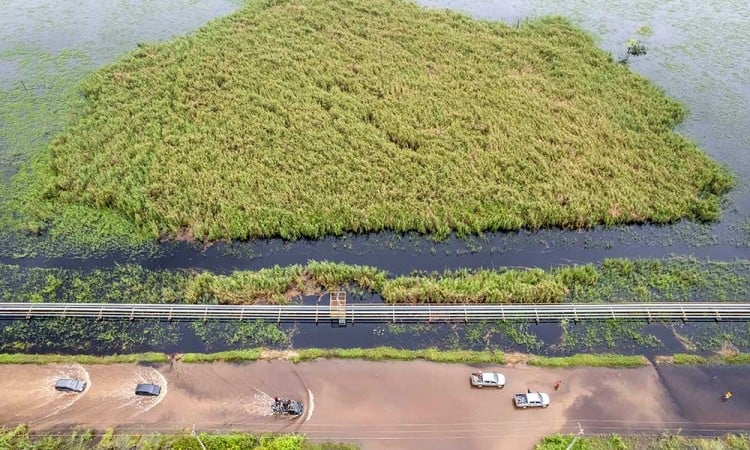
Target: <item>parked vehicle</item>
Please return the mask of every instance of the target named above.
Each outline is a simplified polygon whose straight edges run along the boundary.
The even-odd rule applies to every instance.
[[[79,393],[84,391],[87,385],[85,381],[74,379],[58,379],[55,385],[55,389],[59,391],[68,392],[74,392]]]
[[[548,394],[539,392],[533,392],[529,390],[525,393],[515,394],[514,401],[516,407],[524,409],[530,407],[539,407],[544,408],[548,407],[550,403],[550,399]]]
[[[472,386],[477,386],[475,387],[481,388],[486,386],[491,387],[504,388],[506,380],[504,375],[500,373],[494,372],[477,372],[471,374],[470,379]]]
[[[136,395],[149,396],[156,396],[160,395],[161,389],[159,385],[153,384],[139,384],[136,386],[135,393]]]
[[[274,402],[272,406],[273,413],[276,415],[287,416],[299,416],[303,414],[304,410],[304,405],[298,401],[280,397],[275,397]]]

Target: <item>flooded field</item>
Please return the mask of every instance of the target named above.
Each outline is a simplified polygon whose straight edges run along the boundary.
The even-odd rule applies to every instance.
[[[274,240],[213,244],[155,243],[131,245],[128,241],[72,242],[66,239],[75,230],[60,230],[40,235],[14,232],[8,224],[13,214],[6,207],[12,196],[11,177],[51,139],[71,112],[63,106],[76,100],[75,86],[89,73],[135,48],[138,43],[162,40],[193,31],[211,19],[229,13],[240,5],[240,1],[134,0],[124,2],[11,0],[0,5],[0,167],[5,179],[0,188],[2,227],[0,234],[0,262],[24,266],[93,269],[133,261],[147,268],[199,268],[225,273],[235,269],[256,269],[274,265],[303,264],[310,260],[329,260],[376,266],[396,274],[461,267],[550,267],[574,263],[598,262],[610,257],[661,258],[672,254],[724,260],[750,257],[750,115],[747,111],[750,101],[750,40],[740,38],[750,26],[750,5],[738,0],[723,2],[608,2],[593,0],[568,4],[548,1],[458,0],[420,0],[426,6],[461,10],[475,17],[513,22],[549,14],[563,15],[595,36],[600,46],[619,58],[629,38],[641,39],[649,52],[629,61],[630,66],[688,107],[689,115],[678,131],[698,143],[712,158],[730,167],[739,182],[728,196],[721,221],[713,224],[679,223],[668,226],[640,226],[574,231],[547,230],[454,237],[438,242],[423,236],[386,233],[289,242]],[[486,327],[481,332],[468,328],[448,326],[395,328],[387,326],[357,325],[345,329],[299,325],[283,330],[293,337],[284,344],[325,347],[391,345],[411,347],[430,345],[528,349],[552,354],[613,349],[622,352],[676,352],[685,345],[675,334],[694,334],[696,339],[720,342],[722,335],[742,336],[736,340],[746,342],[747,325],[733,324],[714,330],[710,324],[641,325],[602,325],[618,331],[564,331],[561,325],[525,325],[514,328]],[[187,351],[206,347],[193,332],[161,341],[161,345],[132,344],[134,348]],[[615,347],[592,336],[614,335]],[[564,347],[565,336],[574,336],[578,346]]]
[[[278,264],[303,263],[309,259],[328,259],[374,265],[402,274],[416,268],[426,270],[461,267],[546,266],[602,260],[607,257],[656,257],[671,254],[728,259],[746,256],[750,237],[750,197],[747,182],[750,177],[750,162],[745,151],[750,144],[746,108],[750,101],[748,82],[748,41],[732,38],[747,25],[747,4],[740,2],[712,4],[642,2],[637,9],[615,3],[591,1],[569,6],[544,1],[512,2],[492,1],[424,0],[426,6],[457,9],[478,17],[512,22],[547,14],[561,14],[595,35],[601,46],[616,57],[624,51],[624,42],[635,36],[647,46],[648,54],[631,60],[630,66],[689,107],[690,114],[678,131],[694,140],[715,159],[731,168],[740,183],[730,194],[720,223],[708,225],[683,222],[670,226],[643,226],[577,231],[543,230],[536,232],[489,234],[481,237],[453,238],[440,242],[416,235],[399,236],[388,234],[331,238],[314,241],[285,242],[277,240],[216,245],[206,250],[201,245],[175,244],[128,247],[126,242],[110,242],[100,248],[65,244],[64,229],[48,237],[5,235],[8,245],[1,247],[5,262],[77,267],[109,265],[128,259],[157,267],[200,267],[220,271],[235,268],[255,268]],[[0,18],[0,84],[2,105],[0,127],[0,164],[9,176],[54,134],[66,117],[60,102],[71,99],[78,81],[95,68],[134,48],[138,42],[162,40],[193,30],[212,18],[231,12],[240,2],[234,1],[187,2],[183,1],[158,2],[145,0],[104,5],[40,1],[4,3],[3,8],[14,13]]]

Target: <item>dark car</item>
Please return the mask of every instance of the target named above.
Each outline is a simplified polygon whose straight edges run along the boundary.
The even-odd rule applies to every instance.
[[[303,414],[304,408],[302,402],[285,398],[276,397],[272,406],[273,411],[275,415],[294,416],[299,416]]]
[[[153,384],[139,384],[136,386],[135,393],[136,395],[151,396],[158,396],[161,390],[160,386]]]
[[[58,379],[55,385],[55,389],[59,391],[68,392],[75,392],[79,393],[84,391],[87,385],[85,381],[74,379]]]

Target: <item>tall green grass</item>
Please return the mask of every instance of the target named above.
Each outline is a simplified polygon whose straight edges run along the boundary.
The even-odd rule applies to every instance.
[[[675,354],[673,358],[673,363],[680,365],[709,364],[727,364],[750,365],[750,354],[744,353],[738,353],[740,354],[726,355],[717,354],[709,356],[705,356],[692,354]]]
[[[734,301],[750,298],[750,260],[740,260],[728,262],[682,258],[662,259],[606,259],[601,264],[571,265],[546,270],[505,268],[449,271],[396,276],[375,267],[322,261],[309,261],[306,265],[278,266],[252,271],[236,271],[229,275],[183,270],[149,270],[137,265],[117,265],[110,269],[98,269],[88,272],[68,269],[23,267],[0,264],[0,301],[23,302],[201,303],[220,304],[286,303],[302,295],[320,294],[328,290],[340,289],[373,292],[389,303],[525,303],[651,301],[687,301],[691,300]]]
[[[206,272],[197,275],[190,280],[187,287],[187,301],[193,303],[243,304],[260,302],[277,303],[285,303],[289,300],[288,296],[292,291],[303,288],[303,280],[300,266],[295,266],[266,268],[256,271],[234,271],[231,276],[218,275]]]
[[[179,356],[179,360],[185,363],[237,362],[252,362],[264,359],[287,359],[296,363],[320,359],[357,359],[375,361],[395,360],[400,361],[423,360],[432,362],[474,364],[505,364],[509,360],[503,352],[486,350],[443,350],[436,348],[414,349],[402,349],[390,347],[374,347],[372,348],[336,348],[332,349],[308,348],[284,351],[277,351],[260,348],[254,348],[213,353],[184,353]],[[649,360],[643,355],[591,354],[579,354],[561,357],[518,354],[513,357],[515,362],[522,362],[534,366],[552,368],[581,367],[592,367],[635,368],[649,365]],[[77,355],[0,354],[0,364],[42,364],[65,363],[97,364],[140,363],[169,363],[169,357],[162,353],[142,353],[138,354],[105,356]],[[703,364],[750,364],[750,355],[742,354],[731,356],[706,357],[692,354],[677,354],[673,356],[659,357],[660,362],[688,365]]]
[[[628,436],[613,435],[607,436],[589,436],[557,435],[545,437],[540,443],[535,446],[535,450],[750,450],[750,438],[746,435],[739,435],[731,434],[720,437],[687,437],[665,433],[659,436],[640,436],[636,435]]]
[[[262,349],[247,349],[204,354],[202,353],[186,353],[182,355],[181,360],[186,363],[202,363],[222,361],[225,362],[252,362],[260,359]]]
[[[588,35],[557,16],[510,26],[500,22],[476,21],[456,13],[423,8],[402,0],[299,0],[253,1],[231,16],[212,22],[193,34],[162,44],[147,44],[91,75],[79,88],[84,101],[75,121],[57,136],[26,177],[35,183],[18,203],[30,215],[28,227],[36,231],[62,211],[83,208],[112,212],[133,224],[141,235],[207,240],[275,236],[292,238],[389,230],[445,234],[553,226],[576,228],[604,224],[674,221],[681,218],[715,220],[720,212],[720,196],[732,186],[732,178],[691,142],[671,131],[685,116],[685,109],[648,81],[613,61]]]
[[[0,428],[0,450],[100,450],[129,449],[216,450],[220,449],[229,450],[356,450],[356,446],[347,444],[325,443],[312,443],[302,434],[252,434],[235,432],[222,434],[203,433],[199,435],[200,441],[190,433],[161,434],[155,433],[141,435],[135,434],[131,431],[119,434],[116,429],[109,428],[102,433],[97,433],[92,430],[72,429],[66,437],[58,431],[48,435],[31,433],[27,425],[21,424],[12,429]]]
[[[297,362],[323,358],[328,359],[359,359],[375,361],[390,360],[400,360],[405,361],[421,359],[426,361],[446,363],[489,364],[505,364],[503,352],[462,350],[441,350],[433,348],[415,350],[399,349],[388,347],[370,348],[330,349],[301,349],[295,352],[290,360]]]
[[[625,368],[632,367],[641,367],[649,364],[648,359],[640,355],[593,354],[579,354],[575,355],[562,357],[551,357],[532,355],[528,361],[528,365],[553,368],[576,367],[580,366],[595,367],[621,367]]]
[[[168,356],[163,353],[152,352],[148,353],[103,356],[83,355],[65,355],[45,354],[41,355],[19,354],[0,354],[0,364],[41,364],[64,363],[97,364],[141,363],[163,363],[168,362]]]
[[[531,269],[523,270],[509,269],[507,270],[483,270],[473,271],[467,270],[449,271],[429,276],[414,276],[398,277],[385,282],[381,295],[386,302],[400,303],[548,303],[564,301],[568,288],[555,275],[540,269]]]

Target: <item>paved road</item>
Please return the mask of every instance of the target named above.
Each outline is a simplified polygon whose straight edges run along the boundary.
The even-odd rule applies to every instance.
[[[375,362],[332,360],[294,364],[284,361],[259,362],[251,364],[181,364],[157,366],[120,365],[100,366],[60,365],[0,365],[0,379],[9,380],[0,399],[0,424],[9,425],[25,421],[38,431],[76,425],[100,428],[115,426],[133,431],[184,429],[196,424],[197,430],[225,430],[301,432],[316,440],[351,441],[366,449],[530,449],[542,436],[558,432],[577,432],[579,422],[585,433],[638,433],[680,429],[682,433],[712,434],[728,430],[750,431],[750,367],[685,367],[665,366],[618,370],[586,368],[552,370],[522,366],[498,368],[508,377],[505,389],[472,389],[468,382],[469,366],[414,362]],[[297,419],[279,419],[269,415],[269,401],[275,395],[288,396],[306,401],[306,415]],[[511,395],[529,388],[550,391],[552,405],[546,410],[514,410]],[[62,376],[89,379],[90,387],[81,395],[56,393],[52,387],[55,379]],[[131,392],[137,382],[155,382],[164,386],[164,394],[157,398],[136,398]],[[736,395],[728,403],[721,402],[719,396],[729,387]],[[559,391],[551,389],[557,379],[564,381]]]

